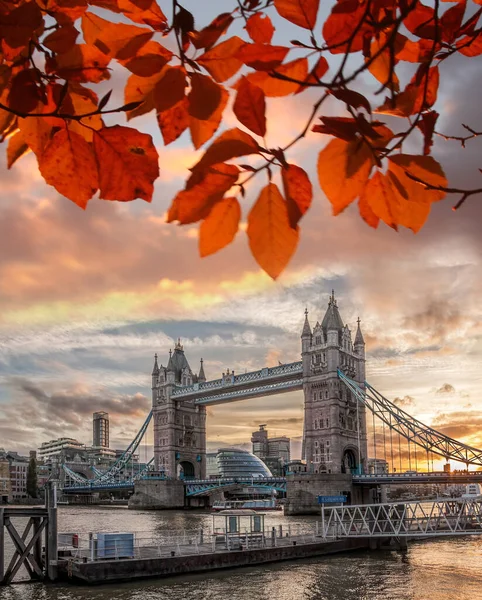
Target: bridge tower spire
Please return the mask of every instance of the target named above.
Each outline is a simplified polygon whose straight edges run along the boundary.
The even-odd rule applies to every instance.
[[[317,322],[312,331],[305,328],[307,323],[306,315],[302,336],[303,385],[304,393],[304,415],[303,456],[306,460],[308,471],[316,473],[348,473],[366,468],[367,452],[367,442],[365,409],[339,380],[337,370],[340,369],[363,386],[365,378],[365,346],[359,323],[355,340],[353,345],[350,329],[344,324],[339,312],[334,290],[332,290],[326,311],[321,323]]]

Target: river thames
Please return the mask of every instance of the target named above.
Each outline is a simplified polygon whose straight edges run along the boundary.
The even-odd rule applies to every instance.
[[[363,551],[313,559],[172,578],[93,587],[63,585],[19,584],[0,590],[0,600],[265,600],[482,600],[482,537],[459,537],[409,543],[408,551]],[[197,530],[203,526],[210,528],[212,515],[205,512],[161,511],[129,511],[124,507],[59,507],[59,531],[76,531],[82,534],[91,531],[133,531],[139,534],[160,534],[168,530]],[[313,521],[310,517],[284,517],[280,512],[266,514],[266,526]]]

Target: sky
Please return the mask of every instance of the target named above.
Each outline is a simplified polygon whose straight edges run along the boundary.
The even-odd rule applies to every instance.
[[[85,212],[61,196],[41,179],[32,153],[7,170],[4,152],[0,152],[1,189],[0,234],[0,446],[24,453],[55,437],[71,436],[89,445],[92,434],[92,412],[105,409],[111,416],[111,447],[125,448],[149,412],[151,373],[155,351],[166,365],[169,351],[180,336],[192,369],[197,372],[202,357],[207,379],[218,378],[225,368],[239,372],[299,360],[305,306],[312,324],[323,317],[332,288],[335,292],[342,317],[354,332],[358,315],[367,344],[367,380],[386,397],[395,401],[411,414],[440,431],[475,446],[482,447],[482,280],[481,197],[471,197],[459,211],[453,213],[454,196],[434,205],[427,224],[417,235],[405,230],[398,233],[381,224],[376,231],[362,223],[354,205],[335,218],[316,181],[316,157],[329,138],[309,133],[304,143],[294,147],[288,159],[304,167],[315,180],[313,206],[302,221],[300,245],[288,267],[276,283],[260,270],[249,252],[244,224],[230,247],[215,255],[200,260],[197,247],[198,225],[181,227],[165,223],[166,210],[200,153],[193,152],[187,136],[164,148],[153,113],[132,121],[131,125],[152,134],[159,153],[160,175],[151,205],[140,200],[124,204],[93,199]],[[303,417],[301,392],[292,393],[208,408],[208,448],[247,444],[259,423],[266,423],[271,434],[291,436],[294,456],[299,454]],[[443,115],[437,127],[446,133],[461,134],[461,123],[479,127],[480,65],[475,60],[456,59],[446,65],[437,106]],[[314,99],[310,93],[293,98],[268,100],[269,144],[282,145],[300,132]],[[477,139],[466,147],[438,138],[433,150],[453,185],[480,186]],[[120,101],[125,72],[118,69],[104,86],[114,87],[113,105]],[[263,182],[255,180],[242,203],[243,221]],[[234,117],[227,112],[227,126],[235,126]],[[419,152],[420,140],[415,140],[412,151]]]

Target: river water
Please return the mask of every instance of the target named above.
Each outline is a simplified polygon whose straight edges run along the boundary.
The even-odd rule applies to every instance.
[[[439,600],[482,600],[482,540],[477,537],[462,537],[409,543],[408,552],[386,551],[362,551],[327,557],[165,579],[152,580],[94,587],[64,585],[20,584],[0,590],[0,600]],[[129,511],[124,507],[59,507],[59,532],[66,531],[84,533],[91,531],[129,531],[158,534],[168,530],[210,528],[213,516],[204,512],[162,511]],[[266,526],[313,521],[310,517],[284,517],[282,513],[274,512],[266,515]]]

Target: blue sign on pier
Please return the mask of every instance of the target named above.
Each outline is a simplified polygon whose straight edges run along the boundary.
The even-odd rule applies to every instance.
[[[320,496],[322,495],[318,496],[318,503],[320,504],[337,503],[344,503],[348,500],[346,495],[332,496]]]

